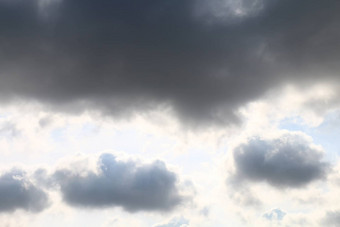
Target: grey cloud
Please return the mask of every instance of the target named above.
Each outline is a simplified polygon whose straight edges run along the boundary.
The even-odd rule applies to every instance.
[[[90,171],[86,173],[75,173],[66,169],[57,171],[53,176],[55,183],[59,184],[64,201],[70,205],[78,207],[97,208],[115,206],[119,206],[130,212],[141,211],[169,211],[173,209],[185,200],[185,197],[181,195],[177,186],[177,176],[168,170],[163,162],[157,161],[148,165],[139,165],[133,161],[127,162],[117,161],[114,155],[108,154],[104,154],[99,157],[98,168],[99,173],[95,173]]]
[[[241,144],[234,149],[233,154],[236,170],[235,176],[233,176],[234,180],[239,181],[266,182],[271,185],[279,188],[292,187],[302,187],[313,181],[323,179],[326,177],[329,169],[329,164],[322,161],[322,154],[319,149],[315,147],[300,134],[296,133],[286,133],[275,139],[269,139],[253,138],[245,143]]]
[[[336,227],[339,226],[340,220],[340,212],[338,211],[329,211],[321,221],[322,226]]]
[[[51,177],[47,170],[42,168],[37,168],[39,169],[36,169],[33,175],[33,178],[37,183],[38,184],[43,187],[49,189],[55,188],[57,186],[55,181],[56,180]]]
[[[25,173],[19,170],[13,170],[0,176],[0,212],[11,212],[16,210],[21,209],[32,212],[40,212],[49,205],[48,198],[47,194],[43,191],[34,185],[28,178]]]
[[[56,109],[70,111],[97,110],[103,113],[126,117],[138,111],[146,111],[157,108],[171,107],[176,115],[185,123],[191,125],[209,123],[228,123],[237,121],[235,111],[239,106],[260,96],[270,88],[289,82],[297,82],[305,85],[312,81],[320,80],[337,81],[340,40],[338,27],[340,2],[335,0],[326,1],[312,0],[288,0],[258,1],[259,5],[252,4],[248,1],[240,1],[239,6],[230,0],[224,14],[216,11],[223,2],[219,0],[209,1],[210,5],[202,4],[202,0],[177,0],[167,1],[147,0],[143,1],[135,0],[96,1],[88,0],[64,0],[48,6],[42,14],[37,0],[18,0],[14,1],[0,1],[0,70],[0,92],[2,101],[9,101],[17,98],[38,101]],[[234,20],[235,15],[244,15]],[[237,14],[237,9],[244,13]]]
[[[39,119],[38,123],[41,128],[44,128],[50,125],[53,121],[53,119],[49,116],[45,117],[41,117],[43,118]]]
[[[210,212],[210,208],[207,206],[203,207],[199,212],[200,214],[206,217],[208,217]]]
[[[20,129],[19,131],[15,124],[9,121],[7,121],[0,124],[0,138],[3,137],[8,137],[12,138],[17,136],[20,135]]]

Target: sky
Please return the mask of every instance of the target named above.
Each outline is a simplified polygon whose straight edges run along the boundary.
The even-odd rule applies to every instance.
[[[340,63],[340,0],[297,0],[79,0],[0,0],[0,224],[7,227],[45,226],[156,227],[245,227],[259,226],[267,227],[338,226],[340,222],[340,149]]]

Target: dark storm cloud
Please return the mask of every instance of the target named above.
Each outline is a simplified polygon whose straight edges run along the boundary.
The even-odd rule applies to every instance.
[[[134,162],[127,162],[117,161],[113,155],[108,154],[101,155],[98,163],[99,173],[95,173],[90,171],[86,173],[77,173],[67,170],[60,170],[55,173],[53,177],[55,182],[59,185],[64,201],[70,205],[78,207],[99,208],[113,206],[119,206],[130,212],[141,211],[168,211],[173,209],[186,199],[180,195],[177,185],[177,176],[168,170],[163,162],[157,161],[148,165],[139,165]]]
[[[0,5],[0,92],[2,101],[7,101],[17,98],[36,100],[57,109],[81,111],[87,109],[95,109],[107,114],[126,116],[135,112],[170,106],[178,117],[188,124],[201,123],[229,123],[235,120],[234,110],[241,105],[260,96],[271,87],[294,81],[306,84],[319,78],[333,82],[339,69],[338,60],[340,56],[339,17],[340,2],[336,0],[323,1],[315,0],[289,0],[259,1],[255,4],[245,0],[240,2],[215,0],[208,2],[197,0],[173,0],[169,1],[149,0],[117,0],[113,1],[101,0],[64,0],[54,4],[43,6],[42,1],[34,0],[21,0],[11,1],[1,0]]]
[[[0,176],[0,212],[11,212],[16,210],[21,209],[32,212],[39,212],[48,206],[48,197],[43,191],[32,184],[24,172],[17,170],[13,170]]]
[[[267,139],[253,138],[235,148],[233,153],[236,171],[234,178],[234,180],[239,181],[266,182],[269,184],[279,188],[292,187],[302,187],[313,181],[325,178],[329,169],[329,164],[322,161],[322,153],[301,135],[292,133],[286,133],[275,139]]]

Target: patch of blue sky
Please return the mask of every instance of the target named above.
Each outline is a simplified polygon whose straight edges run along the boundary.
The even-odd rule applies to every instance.
[[[263,217],[269,220],[276,220],[281,221],[285,216],[287,214],[279,209],[275,209],[269,212],[264,214]]]
[[[284,119],[280,121],[278,128],[281,129],[283,129],[291,131],[304,131],[308,130],[309,127],[305,124],[303,119],[300,117],[298,116],[294,116],[296,117],[292,117],[284,118]]]
[[[65,127],[61,127],[59,128],[54,129],[50,132],[50,136],[54,142],[56,142],[61,143],[59,142],[64,142],[66,139],[65,133],[67,129]]]
[[[5,119],[11,116],[10,114],[6,113],[0,113],[0,119]]]
[[[89,136],[93,135],[93,134],[98,132],[100,130],[99,126],[95,125],[97,124],[90,123],[86,122],[88,123],[84,123],[81,127],[79,133],[78,131],[79,136]]]
[[[311,128],[306,132],[311,136],[312,136],[316,144],[318,144],[322,145],[324,149],[325,149],[328,156],[331,160],[336,161],[337,158],[340,154],[340,113],[339,111],[335,111],[326,115],[322,124],[315,128]]]
[[[115,150],[121,151],[125,151],[129,153],[137,153],[141,152],[144,144],[145,138],[139,133],[135,130],[117,130],[115,133],[114,137],[112,137],[112,145]]]

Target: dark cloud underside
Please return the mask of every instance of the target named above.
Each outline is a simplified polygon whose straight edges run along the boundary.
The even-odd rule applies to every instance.
[[[46,193],[32,184],[27,177],[22,171],[17,170],[13,170],[4,174],[0,178],[0,212],[11,212],[16,210],[21,209],[32,212],[37,212],[41,211],[48,206],[48,198]]]
[[[154,109],[164,105],[172,107],[178,117],[188,123],[227,123],[235,120],[234,111],[237,107],[259,96],[273,86],[278,86],[283,83],[294,81],[304,84],[321,78],[334,82],[337,78],[340,41],[339,32],[339,1],[299,0],[288,0],[262,1],[261,7],[242,1],[242,5],[245,15],[238,17],[232,4],[220,13],[216,11],[223,2],[215,0],[208,4],[199,0],[173,0],[169,1],[149,0],[117,0],[113,1],[101,0],[65,0],[43,7],[42,1],[32,0],[1,0],[0,5],[0,92],[2,101],[7,101],[17,97],[42,102],[58,109],[76,110],[95,109],[105,113],[124,116],[138,111]]]
[[[329,164],[321,161],[322,155],[318,149],[308,142],[305,138],[298,134],[291,133],[287,133],[278,138],[267,140],[256,138],[251,139],[247,142],[236,147],[233,153],[235,162],[236,172],[234,177],[238,181],[265,182],[278,188],[295,187],[302,187],[313,181],[325,178],[329,169]]]
[[[59,186],[65,202],[73,206],[79,207],[96,208],[115,206],[119,206],[130,212],[141,211],[168,211],[173,209],[184,201],[184,197],[180,195],[177,186],[177,176],[173,173],[167,170],[163,162],[157,161],[148,165],[139,166],[133,162],[125,162],[117,161],[113,155],[109,154],[102,154],[99,160],[99,173],[88,172],[85,177],[83,173],[73,173],[67,170],[60,170],[55,173],[53,178]]]

